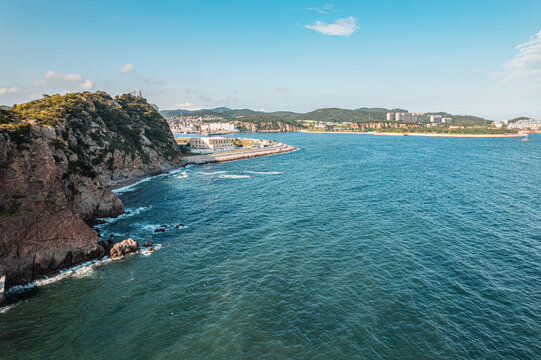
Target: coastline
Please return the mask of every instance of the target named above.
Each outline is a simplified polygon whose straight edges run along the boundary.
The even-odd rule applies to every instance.
[[[513,134],[461,134],[427,133],[396,133],[374,132],[341,132],[319,131],[300,130],[299,132],[319,134],[321,133],[326,134],[350,134],[369,135],[392,136],[410,136],[433,137],[445,137],[468,138],[496,138],[519,137],[525,137],[526,135],[521,133]]]

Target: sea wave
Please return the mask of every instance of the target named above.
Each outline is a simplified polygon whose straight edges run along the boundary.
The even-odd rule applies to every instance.
[[[95,267],[100,266],[109,262],[114,261],[108,257],[103,257],[105,258],[85,262],[73,267],[66,269],[60,271],[57,275],[50,277],[44,277],[43,279],[37,280],[31,283],[23,285],[18,285],[10,288],[6,293],[7,294],[20,293],[36,287],[44,286],[58,281],[70,276],[85,277],[93,271]]]
[[[250,178],[253,176],[247,175],[243,175],[227,174],[223,174],[225,175],[220,175],[219,178],[239,179],[246,178]]]
[[[95,228],[101,228],[106,225],[114,223],[122,219],[136,215],[137,215],[152,208],[152,206],[146,206],[142,207],[139,207],[135,209],[127,208],[126,208],[124,213],[120,215],[115,218],[101,218],[97,220],[102,220],[107,222],[105,223],[96,225]]]
[[[205,172],[201,171],[196,174],[199,174],[209,176],[213,175],[224,174],[228,172],[226,171],[221,171],[209,172]]]
[[[152,176],[149,176],[135,182],[135,183],[116,189],[114,189],[111,191],[117,195],[127,192],[135,190],[136,187],[141,184],[149,181],[155,178],[163,177],[173,175],[177,175],[175,174],[186,172],[186,169],[191,165],[187,165],[189,166],[179,168],[160,174]]]
[[[245,171],[245,173],[257,174],[268,175],[280,175],[284,174],[283,172],[275,171]]]

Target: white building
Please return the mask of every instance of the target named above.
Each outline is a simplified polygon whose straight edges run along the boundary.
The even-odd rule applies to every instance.
[[[389,121],[393,121],[395,118],[395,114],[393,113],[387,113],[386,116],[386,120]]]
[[[440,115],[431,115],[430,118],[430,123],[437,123],[448,124],[454,121],[452,120],[454,119],[447,117],[443,117]]]
[[[537,120],[529,119],[527,120],[520,120],[516,122],[512,123],[509,123],[507,127],[510,129],[523,130],[541,130],[541,120]]]
[[[192,137],[189,142],[189,146],[192,151],[197,150],[194,152],[208,152],[221,151],[232,150],[235,148],[228,137]]]
[[[237,132],[238,130],[235,124],[233,123],[210,123],[206,124],[201,124],[201,130],[205,132]]]
[[[395,113],[394,116],[394,120],[397,121],[413,122],[417,122],[418,120],[418,116],[414,114],[405,112],[401,112],[403,113]],[[392,120],[392,118],[388,115],[391,114],[392,116],[392,113],[388,113],[388,114],[387,118]]]

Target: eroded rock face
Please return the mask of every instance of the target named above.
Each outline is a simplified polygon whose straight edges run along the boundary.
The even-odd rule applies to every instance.
[[[135,252],[139,250],[139,246],[133,239],[129,238],[125,240],[116,244],[110,249],[109,254],[110,258],[116,258]]]
[[[87,225],[78,214],[73,212],[68,205],[68,200],[61,183],[62,174],[58,171],[51,151],[45,138],[37,136],[38,128],[33,128],[34,139],[22,148],[11,142],[6,134],[0,133],[0,203],[2,207],[0,215],[0,273],[6,275],[6,286],[30,282],[45,275],[52,275],[59,269],[69,267],[84,261],[105,256],[105,250],[99,245],[97,233]]]
[[[82,262],[104,256],[111,245],[106,242],[100,242],[97,232],[89,227],[97,218],[118,216],[124,212],[123,204],[109,188],[118,181],[147,176],[166,171],[183,165],[183,160],[165,120],[142,98],[125,95],[114,99],[104,92],[56,95],[18,106],[10,111],[18,115],[8,118],[2,113],[4,121],[10,124],[32,124],[30,134],[24,138],[0,127],[0,274],[6,274],[6,287],[29,282]]]

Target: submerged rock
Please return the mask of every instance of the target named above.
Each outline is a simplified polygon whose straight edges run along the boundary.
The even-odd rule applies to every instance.
[[[165,232],[165,229],[161,228],[157,228],[159,229],[155,229],[154,232],[157,233]]]
[[[177,230],[178,229],[185,226],[183,225],[185,224],[179,224],[177,225],[176,226]]]
[[[159,227],[165,228],[168,226],[166,225],[162,225]]]
[[[109,254],[110,258],[116,258],[121,257],[130,253],[137,252],[135,251],[139,250],[139,246],[133,239],[129,238],[121,242],[114,245],[110,250]]]
[[[143,246],[144,247],[151,247],[152,246],[151,242],[148,241],[144,243]]]

